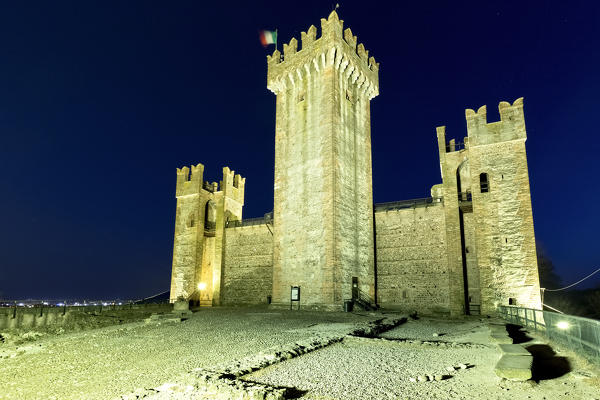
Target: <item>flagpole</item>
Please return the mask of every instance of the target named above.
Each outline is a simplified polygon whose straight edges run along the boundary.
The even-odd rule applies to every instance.
[[[275,39],[276,51],[277,49],[278,33],[278,30],[277,27],[275,31],[276,35],[276,41]]]

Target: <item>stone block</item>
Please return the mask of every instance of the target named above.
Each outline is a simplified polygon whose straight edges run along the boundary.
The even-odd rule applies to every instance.
[[[522,345],[518,344],[499,344],[499,346],[503,354],[509,355],[522,356],[529,356],[531,355]]]
[[[501,334],[491,334],[490,337],[491,341],[498,344],[511,344],[513,343],[512,339],[508,336],[508,334],[503,335]]]
[[[502,378],[513,381],[525,381],[531,379],[532,373],[533,356],[529,355],[528,356],[522,355],[514,355],[504,354],[496,365],[495,370],[496,375]]]

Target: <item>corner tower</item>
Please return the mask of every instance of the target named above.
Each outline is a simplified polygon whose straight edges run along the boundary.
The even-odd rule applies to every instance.
[[[227,167],[223,167],[223,179],[220,184],[203,181],[204,165],[191,165],[191,173],[187,166],[177,170],[176,196],[177,200],[170,298],[171,303],[179,299],[189,300],[204,306],[221,305],[221,285],[223,265],[223,251],[226,238],[226,226],[228,221],[241,220],[244,201],[245,179]]]
[[[289,306],[290,302],[290,286],[301,286],[301,305],[313,308],[338,308],[344,299],[352,297],[352,283],[358,281],[358,289],[375,298],[371,143],[370,126],[370,100],[379,94],[378,75],[379,65],[352,33],[350,29],[343,30],[343,23],[334,10],[327,19],[321,19],[321,37],[317,38],[317,30],[314,25],[301,34],[302,48],[298,51],[298,41],[294,38],[283,46],[283,55],[277,50],[268,58],[268,73],[267,86],[276,96],[275,178],[274,195],[273,304]]]
[[[438,145],[442,172],[450,280],[450,307],[453,314],[472,313],[492,314],[497,305],[514,304],[539,309],[541,305],[529,179],[525,142],[527,138],[523,108],[523,97],[511,103],[499,102],[500,121],[488,123],[486,105],[476,111],[468,108],[465,112],[468,136],[460,146],[453,140],[446,142],[445,127],[437,127]]]

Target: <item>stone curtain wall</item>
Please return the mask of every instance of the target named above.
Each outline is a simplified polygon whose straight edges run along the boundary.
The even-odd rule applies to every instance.
[[[447,313],[449,296],[447,262],[445,236],[445,222],[442,204],[434,206],[375,212],[377,286],[378,302],[382,307],[410,311],[414,310],[424,313]]]
[[[226,305],[249,304],[267,304],[267,296],[272,295],[273,267],[273,237],[266,225],[259,225],[231,228],[225,229],[225,246],[222,293],[222,303]]]

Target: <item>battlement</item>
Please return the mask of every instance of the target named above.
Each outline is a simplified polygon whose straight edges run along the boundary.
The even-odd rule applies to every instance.
[[[202,189],[204,168],[203,164],[199,163],[199,164],[191,166],[191,173],[190,175],[190,169],[186,166],[177,169],[176,197],[191,194],[198,193]]]
[[[223,167],[223,179],[220,185],[221,189],[224,193],[225,197],[229,197],[238,202],[242,205],[244,204],[244,199],[245,179],[239,174],[235,174],[235,172],[227,167]]]
[[[512,105],[504,101],[500,102],[498,107],[500,116],[500,121],[489,123],[487,121],[487,109],[485,105],[480,107],[476,112],[471,109],[466,109],[465,114],[467,125],[467,132],[469,140],[469,144],[472,146],[482,145],[520,139],[526,139],[525,123],[523,109],[523,99],[522,97],[515,100]]]
[[[327,19],[321,19],[321,37],[317,38],[317,28],[312,24],[306,32],[301,33],[302,48],[298,51],[298,39],[292,38],[288,44],[283,44],[283,55],[276,49],[272,56],[267,56],[268,71],[267,88],[277,95],[290,85],[295,86],[298,82],[310,74],[319,73],[329,67],[334,67],[342,72],[365,93],[369,100],[379,95],[378,78],[379,65],[366,49],[362,43],[357,45],[357,38],[349,28],[343,31],[343,20],[340,19],[334,10]]]

